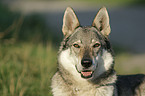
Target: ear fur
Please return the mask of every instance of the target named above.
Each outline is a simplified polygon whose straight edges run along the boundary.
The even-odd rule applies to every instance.
[[[106,8],[104,7],[102,7],[97,14],[92,24],[92,26],[96,27],[104,36],[108,36],[109,35],[111,30],[110,27],[109,20],[109,16]]]
[[[75,13],[72,8],[68,7],[66,8],[68,9],[66,9],[64,14],[63,21],[62,31],[65,36],[68,36],[73,33],[75,28],[79,26],[80,26],[80,24],[76,15],[75,14]]]

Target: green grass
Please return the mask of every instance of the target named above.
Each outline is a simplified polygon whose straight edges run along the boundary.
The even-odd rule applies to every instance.
[[[52,76],[56,70],[56,56],[57,52],[54,47],[52,47],[51,43],[50,43],[53,37],[53,34],[51,34],[51,31],[48,26],[47,27],[44,21],[45,21],[42,17],[36,14],[32,14],[27,16],[23,16],[17,13],[14,13],[9,10],[6,6],[2,6],[0,2],[0,12],[2,13],[0,16],[0,96],[51,96],[50,85],[50,81]]]
[[[84,1],[92,3],[99,5],[106,5],[104,6],[111,5],[111,6],[114,5],[120,6],[125,5],[144,5],[145,4],[145,0],[70,0],[73,1]]]
[[[57,62],[57,52],[55,48],[53,48],[51,44],[48,44],[48,45],[44,47],[45,46],[41,44],[25,43],[20,43],[18,44],[0,44],[0,92],[1,96],[52,96],[50,86],[51,78],[56,71],[57,65],[56,60]],[[127,73],[123,71],[125,67],[121,65],[119,65],[120,62],[129,58],[132,55],[125,53],[121,53],[116,56],[116,61],[115,70],[116,68],[118,74],[127,74]],[[127,65],[125,66],[129,68],[130,65]],[[136,71],[137,70],[132,70],[132,72]]]
[[[118,74],[124,75],[131,74],[144,74],[145,72],[144,68],[145,68],[144,61],[143,57],[144,59],[145,55],[137,54],[126,53],[128,52],[124,53],[122,53],[118,54],[115,58],[115,68]]]
[[[0,70],[0,96],[52,96],[51,91],[50,84],[51,78],[55,72],[57,67],[57,53],[58,49],[55,49],[58,41],[60,41],[60,38],[57,38],[55,32],[51,31],[46,25],[44,21],[45,21],[42,17],[36,14],[30,15],[26,17],[24,17],[19,14],[10,12],[6,7],[1,5],[1,2],[0,4],[0,12],[2,13],[0,16]],[[125,67],[121,65],[120,66],[120,62],[129,58],[131,54],[125,53],[122,52],[126,52],[125,49],[121,48],[117,46],[115,46],[116,59],[116,63],[115,68],[119,74],[126,73],[123,68],[129,68],[130,65],[125,65]],[[139,72],[142,70],[132,70],[132,72]],[[53,42],[53,46],[51,43],[49,42]],[[143,72],[145,72],[142,68]]]
[[[51,95],[50,88],[50,81],[52,76],[56,70],[56,54],[57,52],[53,49],[51,45],[46,46],[48,47],[44,47],[40,44],[38,45],[28,44],[8,45],[2,45],[1,43],[0,48],[0,92],[1,96],[49,96]]]

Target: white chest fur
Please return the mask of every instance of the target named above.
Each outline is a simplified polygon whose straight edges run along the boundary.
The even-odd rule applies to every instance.
[[[55,74],[55,76],[53,78],[52,86],[53,96],[113,96],[114,91],[114,87],[113,85],[107,86],[102,86],[98,87],[95,85],[89,84],[91,83],[85,83],[84,81],[83,85],[76,84],[70,85],[66,84],[60,76],[59,74]]]
[[[101,86],[103,87],[95,88],[96,87],[92,88],[79,88],[81,89],[77,88],[74,88],[73,90],[74,96],[113,96],[114,87],[112,86]],[[87,85],[86,84],[86,86],[87,86]],[[84,87],[85,87],[85,86],[84,85]]]

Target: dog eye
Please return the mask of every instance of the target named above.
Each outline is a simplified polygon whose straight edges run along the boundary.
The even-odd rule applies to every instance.
[[[100,45],[101,44],[97,43],[93,45],[93,48],[100,47]]]
[[[77,44],[73,44],[73,45],[75,48],[79,48],[81,47]]]

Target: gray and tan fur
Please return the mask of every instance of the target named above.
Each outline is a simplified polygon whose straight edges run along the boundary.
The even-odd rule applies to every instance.
[[[109,18],[108,13],[105,7],[101,8],[97,14],[92,24],[92,26],[82,27],[79,22],[73,10],[69,7],[68,7],[65,12],[64,14],[62,31],[64,35],[64,40],[62,41],[58,56],[58,70],[52,79],[52,92],[54,96],[145,96],[145,76],[143,75],[118,76],[117,76],[115,71],[114,68],[114,60],[113,51],[110,44],[108,37],[110,33],[110,29]]]

